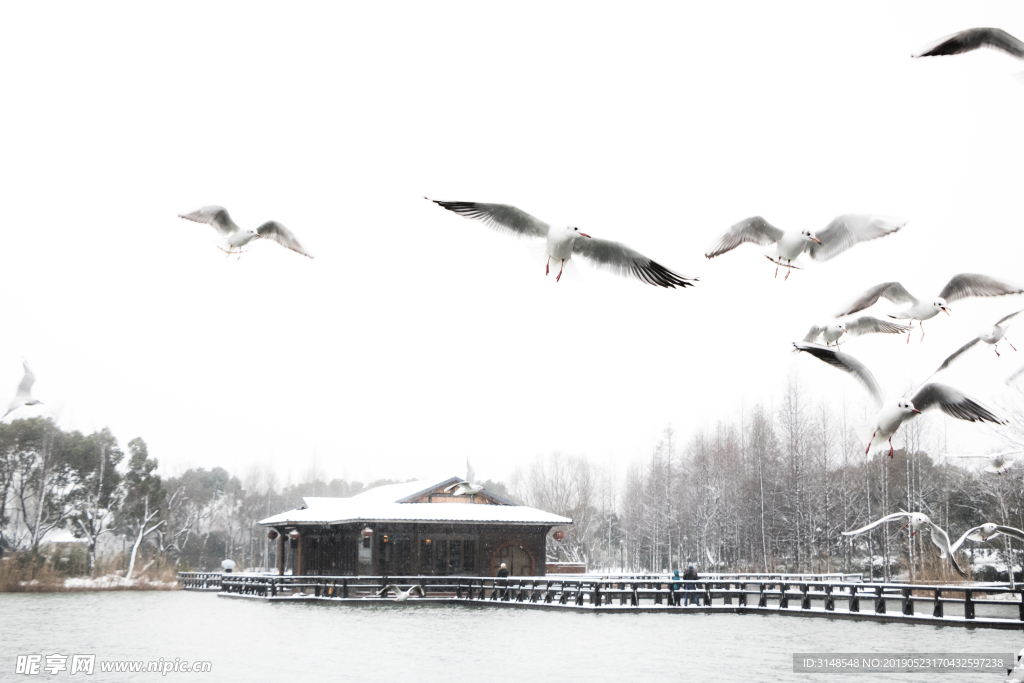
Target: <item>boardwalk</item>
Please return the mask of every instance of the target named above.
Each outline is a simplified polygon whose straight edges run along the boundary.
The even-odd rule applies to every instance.
[[[712,614],[717,613],[760,614],[1024,630],[1024,606],[1021,588],[1010,589],[1006,584],[934,585],[887,583],[862,583],[844,575],[779,575],[727,574],[713,575],[694,581],[674,581],[665,575],[514,577],[504,581],[483,577],[440,576],[284,576],[257,574],[226,574],[221,578],[220,597],[300,602],[315,601],[341,604],[393,602],[391,598],[377,598],[374,593],[390,582],[403,587],[422,585],[427,596],[406,603],[425,602],[516,608],[622,613]],[[218,574],[182,573],[178,579],[187,590],[214,590]],[[683,604],[688,593],[691,605]]]

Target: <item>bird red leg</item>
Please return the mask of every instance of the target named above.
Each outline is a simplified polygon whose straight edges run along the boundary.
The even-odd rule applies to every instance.
[[[1008,339],[1004,337],[1004,339],[1011,347],[1015,351],[1017,351],[1015,347],[1013,345]]]
[[[911,336],[911,331],[910,331],[912,328],[913,320],[910,320],[910,323],[908,327],[908,336],[906,343],[910,344],[909,343]]]
[[[547,259],[545,267],[545,275],[548,276],[549,274],[549,270],[550,256],[548,256]]]
[[[559,281],[563,271],[564,267],[565,260],[563,259],[561,262],[560,269],[558,274],[556,277],[556,282],[558,282]]]
[[[894,454],[893,446],[892,445],[891,440],[891,436],[888,441],[890,446],[889,457],[892,458]]]
[[[781,262],[781,257],[778,262],[776,262],[777,267],[776,268],[774,277],[777,278],[777,277],[779,266]]]
[[[874,438],[877,433],[877,428],[873,433],[865,452],[866,455],[870,452],[871,444],[872,443]]]
[[[1000,355],[998,351],[997,344],[994,345],[994,350],[998,358]]]
[[[925,332],[923,328],[923,322],[922,320],[919,324],[922,333],[921,338],[922,343],[925,336]]]
[[[784,281],[788,280],[788,278],[790,275],[792,271],[791,266],[787,271]],[[791,264],[791,260],[787,260],[787,264],[789,265]]]

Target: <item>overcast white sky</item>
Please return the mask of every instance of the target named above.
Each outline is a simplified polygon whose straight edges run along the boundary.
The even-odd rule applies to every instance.
[[[933,296],[955,272],[981,272],[1022,281],[1021,160],[1024,156],[1022,62],[992,51],[914,61],[909,54],[938,37],[972,26],[997,26],[1024,37],[1024,13],[1019,2],[793,3],[727,2],[625,4],[565,3],[342,3],[4,4],[0,157],[4,329],[0,339],[0,393],[14,392],[25,356],[37,373],[36,395],[48,405],[18,415],[57,414],[63,426],[90,431],[108,425],[123,443],[142,435],[165,472],[220,465],[240,474],[252,463],[272,462],[283,475],[302,476],[314,456],[329,475],[367,478],[462,473],[467,456],[481,478],[501,478],[538,455],[558,451],[622,463],[648,453],[669,422],[684,436],[746,406],[777,397],[795,369],[812,392],[860,402],[859,386],[789,345],[865,288],[895,278],[919,296]],[[426,202],[421,197],[511,203],[549,222],[572,222],[593,235],[620,240],[701,283],[686,291],[657,289],[578,264],[584,280],[553,283],[522,244]],[[717,233],[755,213],[784,229],[818,229],[845,212],[882,213],[910,219],[906,229],[781,280],[752,244],[709,262],[702,254]],[[855,340],[847,347],[895,391],[924,375],[983,327],[1024,304],[1014,297],[953,303],[953,317],[927,322],[925,343],[893,337]],[[315,261],[265,242],[235,262],[216,249],[213,229],[176,218],[205,204],[223,204],[243,227],[275,218],[293,230]],[[947,380],[994,404],[1002,378],[1024,363],[1024,334],[1017,354],[978,350]],[[982,430],[956,430],[959,446],[990,445]]]

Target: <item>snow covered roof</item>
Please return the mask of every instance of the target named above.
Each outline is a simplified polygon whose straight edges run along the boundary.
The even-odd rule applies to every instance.
[[[461,479],[451,478],[440,483],[422,480],[378,487],[348,498],[303,497],[303,507],[260,520],[260,525],[305,524],[333,524],[349,522],[372,522],[393,521],[416,522],[493,523],[552,525],[571,524],[573,520],[537,509],[518,505],[485,491],[488,498],[498,501],[498,503],[430,502],[405,502],[427,496]]]

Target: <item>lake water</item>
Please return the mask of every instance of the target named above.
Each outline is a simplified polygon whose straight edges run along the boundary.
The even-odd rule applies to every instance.
[[[0,680],[61,680],[172,681],[179,678],[215,681],[413,681],[426,683],[467,677],[474,680],[550,682],[579,681],[828,681],[831,674],[793,674],[793,652],[841,652],[964,653],[1017,652],[1024,644],[1024,632],[860,622],[764,615],[588,614],[472,606],[415,604],[333,605],[282,603],[220,598],[211,593],[170,591],[43,594],[0,594]],[[211,674],[168,673],[100,674],[98,662],[94,676],[42,673],[36,676],[15,675],[16,654],[96,654],[99,660],[181,660],[213,662]],[[916,674],[841,676],[840,680],[931,681],[1003,681],[995,674]]]

